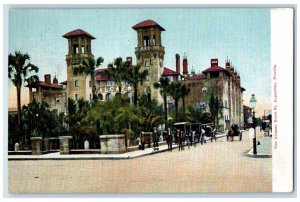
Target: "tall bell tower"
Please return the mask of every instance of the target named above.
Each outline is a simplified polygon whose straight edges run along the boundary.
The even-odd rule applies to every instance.
[[[76,29],[63,35],[64,38],[68,39],[68,54],[66,55],[67,71],[67,97],[76,100],[82,98],[85,100],[92,100],[92,89],[90,79],[91,81],[90,75],[83,72],[83,73],[74,72],[74,68],[79,67],[83,60],[91,58],[95,58],[91,51],[91,40],[96,39],[92,35],[80,29]]]
[[[158,24],[152,20],[146,20],[133,26],[132,28],[137,31],[137,35],[138,43],[135,49],[135,53],[137,61],[137,63],[140,63],[144,69],[148,69],[149,73],[149,77],[147,79],[143,84],[139,90],[144,92],[151,93],[151,98],[155,98],[162,104],[162,98],[159,92],[159,89],[155,89],[152,85],[156,82],[158,82],[163,72],[163,66],[165,50],[161,42],[161,32],[166,30]]]

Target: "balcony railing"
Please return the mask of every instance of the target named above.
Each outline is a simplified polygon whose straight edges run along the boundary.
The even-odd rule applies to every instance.
[[[150,51],[163,50],[164,52],[164,48],[163,46],[151,45],[150,46],[146,46],[138,47],[135,48],[135,52],[139,51],[141,52],[146,51]]]

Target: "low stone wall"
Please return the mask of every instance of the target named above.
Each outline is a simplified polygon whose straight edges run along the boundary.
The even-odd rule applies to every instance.
[[[51,137],[49,138],[45,138],[44,141],[44,147],[45,151],[51,151],[58,150],[60,149],[60,145],[59,138],[57,137]]]
[[[124,153],[126,152],[125,143],[125,135],[123,134],[113,134],[109,135],[103,135],[99,136],[101,148],[101,153],[107,154],[118,153]]]
[[[77,150],[73,149],[75,150],[70,150],[70,154],[101,154],[101,150],[99,149],[75,149]]]

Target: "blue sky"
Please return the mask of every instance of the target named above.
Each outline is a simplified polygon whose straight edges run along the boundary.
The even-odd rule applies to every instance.
[[[39,76],[42,81],[45,73],[57,74],[59,82],[66,80],[66,67],[65,56],[67,52],[67,40],[61,36],[72,30],[80,28],[92,34],[96,39],[92,43],[92,52],[96,57],[102,56],[104,60],[103,68],[117,57],[123,57],[132,56],[135,64],[134,48],[138,45],[136,31],[130,27],[146,19],[152,19],[167,30],[162,34],[162,42],[165,49],[165,57],[164,66],[175,70],[175,54],[179,53],[182,59],[184,53],[188,56],[189,70],[193,67],[197,73],[209,67],[211,58],[219,58],[219,66],[224,67],[227,55],[241,76],[241,85],[247,90],[244,94],[244,104],[249,105],[250,96],[254,92],[264,109],[270,109],[271,101],[271,59],[270,28],[270,9],[259,8],[249,9],[236,8],[216,9],[182,9],[178,8],[168,9],[149,9],[11,9],[9,15],[9,53],[19,50],[28,53],[31,57],[31,62],[40,68]],[[14,91],[9,95],[15,95],[15,90],[13,86],[9,85],[10,90]],[[13,98],[10,96],[10,105]]]

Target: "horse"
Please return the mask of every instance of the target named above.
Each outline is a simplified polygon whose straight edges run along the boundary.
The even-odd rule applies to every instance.
[[[211,143],[213,140],[213,138],[216,142],[216,128],[214,128],[211,132]]]
[[[172,135],[168,134],[167,136],[166,134],[166,138],[165,136],[168,147],[168,150],[171,150],[172,152],[172,145],[173,139]]]
[[[241,132],[239,130],[238,125],[234,124],[230,127],[230,128],[227,134],[227,141],[229,141],[229,137],[231,137],[231,141],[235,140],[234,139],[234,136],[239,136],[240,138],[240,142],[242,139]]]
[[[180,150],[184,150],[183,143],[183,142],[185,139],[184,131],[180,131],[178,139],[179,148],[179,152]]]

